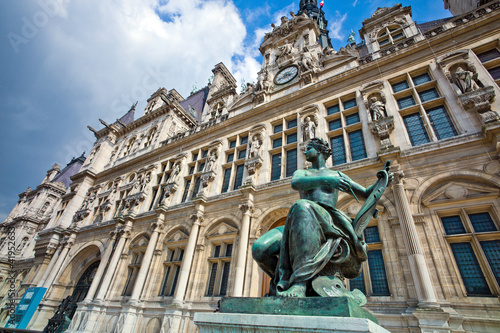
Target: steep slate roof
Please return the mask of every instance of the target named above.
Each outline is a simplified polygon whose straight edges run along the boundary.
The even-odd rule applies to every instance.
[[[126,125],[127,125],[135,120],[135,106],[131,108],[125,115],[118,119],[120,120],[120,121]]]
[[[179,104],[187,111],[190,112],[190,105],[196,112],[196,114],[193,114],[199,124],[201,122],[201,118],[204,106],[206,102],[209,90],[208,86],[203,88],[192,94],[186,99]]]
[[[78,173],[86,159],[82,154],[81,156],[77,158],[73,158],[62,171],[60,171],[56,177],[51,181],[52,183],[59,182],[63,182],[66,188],[69,188],[70,185],[72,181],[71,181],[70,177]]]
[[[416,23],[417,26],[420,30],[423,33],[434,28],[442,25],[448,21],[454,18],[455,17],[447,17],[449,18],[445,18],[427,22],[421,23],[422,24]]]

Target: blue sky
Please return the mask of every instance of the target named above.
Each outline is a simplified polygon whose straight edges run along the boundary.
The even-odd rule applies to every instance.
[[[139,101],[136,116],[140,116],[150,95],[160,87],[174,88],[184,96],[188,96],[194,85],[199,88],[205,86],[215,64],[222,61],[239,81],[254,82],[261,60],[258,48],[265,32],[269,32],[271,23],[278,23],[280,17],[298,9],[299,1],[212,0],[208,1],[194,0],[79,0],[0,0],[0,159],[0,222],[4,219],[16,203],[19,194],[29,186],[36,187],[54,163],[65,166],[71,158],[90,151],[94,138],[87,125],[100,129],[99,117],[110,123],[126,112],[134,101]],[[324,6],[334,49],[344,46],[351,29],[355,30],[357,43],[361,41],[358,34],[363,19],[368,18],[379,7],[393,6],[396,2],[379,0],[346,2],[325,0]],[[401,2],[405,6],[411,6],[414,20],[421,23],[450,16],[442,1],[412,1]]]

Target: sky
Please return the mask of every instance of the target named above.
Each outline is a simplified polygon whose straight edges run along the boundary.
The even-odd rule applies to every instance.
[[[262,58],[258,49],[265,33],[272,30],[270,23],[279,24],[280,17],[299,10],[299,0],[109,0],[0,0],[0,222],[4,220],[18,200],[18,195],[29,186],[36,188],[55,162],[64,167],[72,158],[91,151],[95,138],[86,125],[101,129],[99,118],[111,123],[128,111],[133,103],[138,101],[136,118],[142,114],[147,100],[159,87],[174,88],[186,98],[192,90],[206,86],[216,63],[223,62],[239,82],[254,82],[261,65]],[[351,29],[356,33],[356,41],[361,42],[358,32],[364,19],[369,18],[378,7],[391,7],[398,2],[382,0],[356,0],[349,2],[325,0],[324,9],[333,46],[336,51],[344,46]],[[440,0],[410,0],[402,2],[403,6],[411,6],[414,20],[420,23],[451,16]]]

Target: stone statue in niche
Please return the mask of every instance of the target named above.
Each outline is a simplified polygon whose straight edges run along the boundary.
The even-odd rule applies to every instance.
[[[208,172],[213,171],[213,169],[215,165],[215,163],[218,157],[216,151],[212,151],[207,157],[206,163],[204,168],[204,172]]]
[[[452,75],[452,82],[459,88],[462,93],[470,92],[476,90],[480,87],[483,87],[482,83],[479,81],[477,72],[475,70],[474,66],[470,65],[466,68],[460,66],[456,68],[456,69]]]
[[[376,218],[378,212],[376,205],[394,176],[389,172],[390,162],[386,163],[385,168],[377,173],[378,180],[366,189],[339,171],[333,171],[325,166],[325,162],[331,155],[331,151],[326,141],[314,137],[307,145],[305,152],[306,160],[313,164],[308,170],[297,170],[292,177],[291,186],[300,193],[301,198],[290,209],[284,226],[270,230],[255,241],[252,250],[253,257],[261,268],[271,277],[270,296],[293,297],[324,296],[324,297],[343,296],[351,297],[361,305],[367,300],[359,290],[347,291],[343,282],[344,278],[354,279],[360,274],[362,262],[367,259],[367,245],[364,240],[363,232],[371,218]],[[354,219],[336,208],[339,190],[350,194],[357,200],[358,196],[366,200]]]
[[[316,127],[317,127],[315,122],[314,119],[311,119],[311,116],[307,116],[304,121],[302,128],[303,138],[303,142],[306,142],[310,140],[315,137],[316,137]]]
[[[387,117],[386,111],[385,104],[377,99],[377,97],[371,97],[370,100],[370,107],[369,107],[372,120],[375,121]]]
[[[250,143],[249,154],[249,158],[255,158],[260,156],[260,152],[262,144],[262,143],[258,135],[257,134],[252,137],[252,142]]]
[[[178,182],[178,178],[180,173],[180,163],[176,162],[174,166],[169,178],[168,182],[169,184],[176,183]]]

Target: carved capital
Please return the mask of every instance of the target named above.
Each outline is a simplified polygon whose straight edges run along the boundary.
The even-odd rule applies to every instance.
[[[191,215],[190,218],[194,224],[202,225],[200,224],[204,222],[203,214],[200,212],[198,212]]]
[[[153,227],[153,231],[160,232],[164,229],[165,225],[164,221],[159,220],[152,223],[151,224],[152,229]]]
[[[239,205],[239,209],[241,210],[243,214],[247,214],[252,215],[254,212],[255,211],[253,203],[247,202],[248,203],[241,204]]]
[[[404,185],[404,181],[405,177],[404,172],[401,170],[397,171],[395,171],[393,172],[394,178],[394,185]]]

